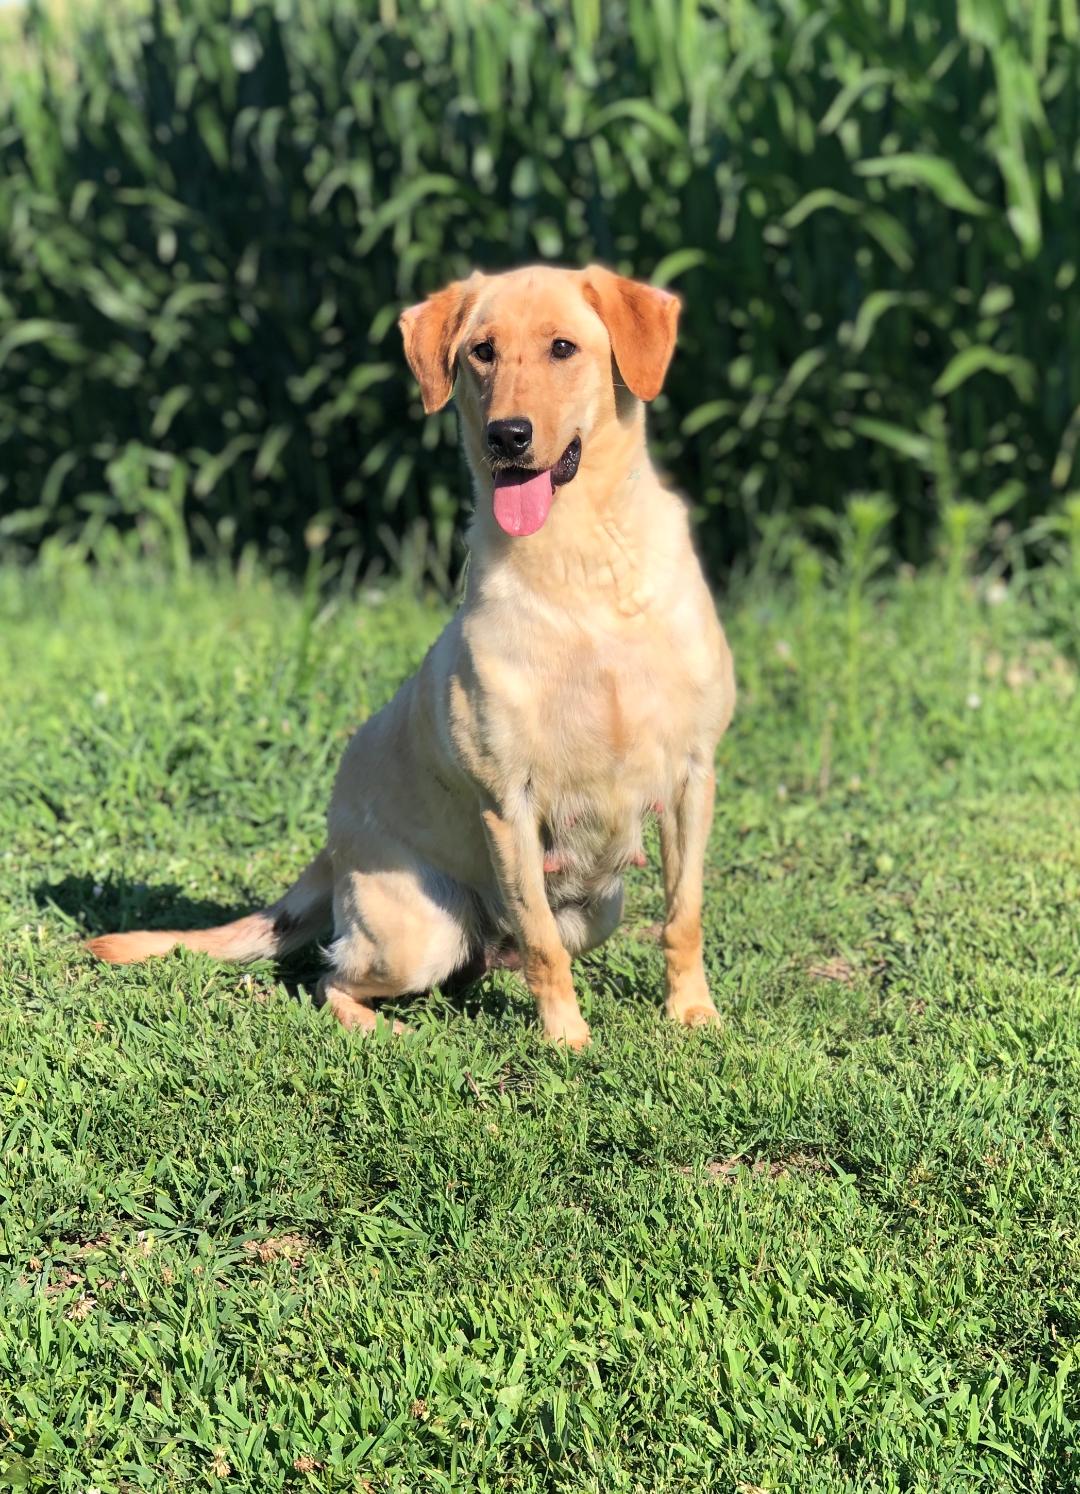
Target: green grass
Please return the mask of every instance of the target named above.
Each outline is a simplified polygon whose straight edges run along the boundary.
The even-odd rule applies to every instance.
[[[245,974],[185,953],[126,971],[98,968],[77,947],[85,932],[247,908],[277,893],[318,844],[331,775],[348,732],[420,659],[441,614],[395,594],[321,602],[254,577],[0,571],[0,1228],[0,1489],[468,1490],[1077,1490],[1080,1176],[1080,787],[1077,586],[1059,567],[1010,592],[934,577],[825,588],[805,554],[792,585],[751,579],[725,608],[743,686],[737,721],[724,743],[708,878],[707,951],[724,1031],[686,1034],[662,1022],[658,863],[631,878],[626,928],[576,976],[595,1044],[577,1059],[541,1045],[524,991],[503,974],[456,1006],[436,995],[411,1004],[412,1037],[350,1039],[310,1002],[317,957]]]

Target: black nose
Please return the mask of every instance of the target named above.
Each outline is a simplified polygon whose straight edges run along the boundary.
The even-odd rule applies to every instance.
[[[531,420],[521,417],[490,421],[487,427],[487,440],[489,448],[496,457],[509,460],[522,455],[530,446],[532,439],[532,429]]]

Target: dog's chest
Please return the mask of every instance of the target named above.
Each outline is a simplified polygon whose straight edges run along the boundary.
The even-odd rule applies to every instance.
[[[578,843],[582,855],[597,854],[601,845],[639,846],[642,820],[656,804],[669,802],[691,759],[710,753],[718,735],[723,696],[723,639],[702,582],[700,599],[690,585],[670,606],[629,623],[615,623],[598,608],[588,620],[522,603],[488,610],[465,626],[466,667],[461,670],[455,738],[463,755],[496,799],[506,803],[524,791],[553,838]]]
[[[553,730],[532,757],[529,787],[542,825],[549,895],[579,894],[582,888],[619,874],[629,865],[642,861],[643,823],[667,801],[686,755],[690,723],[677,724],[664,709],[665,692],[647,688],[647,682],[609,663],[579,679],[567,675],[552,688],[548,706]]]
[[[590,843],[606,838],[626,841],[632,850],[639,842],[641,817],[655,804],[668,798],[699,735],[693,691],[652,669],[637,655],[622,659],[609,653],[601,659],[588,659],[536,681],[535,708],[529,712],[528,758],[530,791],[540,814],[558,836]]]
[[[676,691],[664,689],[664,682],[643,673],[632,661],[626,663],[605,659],[566,670],[541,681],[540,718],[547,725],[536,757],[558,787],[593,780],[600,784],[616,778],[648,778],[663,770],[664,760],[690,730],[690,722],[673,720],[671,712],[681,715]]]

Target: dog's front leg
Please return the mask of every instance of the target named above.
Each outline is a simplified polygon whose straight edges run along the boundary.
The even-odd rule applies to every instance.
[[[536,1001],[545,1037],[578,1050],[590,1042],[589,1028],[581,1014],[572,983],[570,957],[561,940],[557,925],[545,892],[543,868],[543,847],[538,824],[530,816],[491,809],[483,813],[484,825],[500,890],[518,942],[525,980]]]
[[[687,778],[661,816],[661,847],[666,900],[666,917],[662,938],[666,964],[666,1011],[671,1018],[687,1026],[711,1025],[721,1020],[708,990],[703,960],[702,909],[705,850],[712,819],[715,779],[711,766],[691,763]]]

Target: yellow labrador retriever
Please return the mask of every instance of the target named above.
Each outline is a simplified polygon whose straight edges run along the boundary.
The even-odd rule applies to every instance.
[[[373,1028],[376,1002],[519,960],[547,1038],[578,1049],[590,1040],[572,984],[571,958],[605,940],[620,922],[624,869],[641,861],[643,817],[659,813],[665,890],[666,1010],[689,1027],[718,1020],[703,966],[701,918],[703,863],[712,810],[714,750],[733,713],[735,691],[732,660],[690,537],[686,506],[661,483],[646,452],[644,403],[658,395],[673,351],[679,306],[675,296],[596,267],[577,271],[538,267],[457,282],[401,315],[405,351],[429,413],[447,405],[457,379],[462,434],[476,492],[466,598],[414,676],[351,739],[328,810],[328,843],[278,904],[220,928],[191,932],[136,932],[93,938],[88,947],[104,960],[124,964],[181,946],[237,960],[279,955],[313,937],[334,916],[324,999],[347,1027]]]

